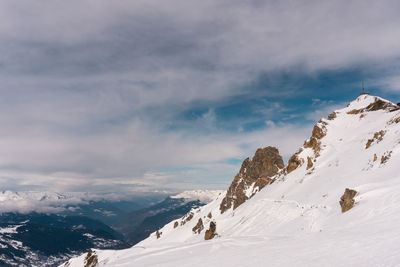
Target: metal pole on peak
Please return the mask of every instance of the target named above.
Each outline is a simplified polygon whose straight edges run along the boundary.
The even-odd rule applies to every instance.
[[[362,81],[362,91],[360,95],[369,95],[369,93],[365,92],[364,83],[364,81]]]
[[[364,86],[364,82],[362,80],[362,94],[366,93],[365,92]]]

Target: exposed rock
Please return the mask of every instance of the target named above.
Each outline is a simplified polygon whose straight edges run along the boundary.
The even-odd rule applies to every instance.
[[[313,167],[313,163],[311,158],[309,157],[307,157],[307,170]]]
[[[188,213],[182,218],[181,225],[182,226],[192,219],[194,215],[193,212],[190,212]]]
[[[318,139],[312,136],[307,142],[306,140],[303,146],[305,147],[303,148],[312,148],[314,152],[316,158],[317,157],[320,155],[321,146],[320,145],[320,141],[316,140]]]
[[[377,100],[369,105],[364,109],[367,111],[375,111],[388,108],[391,107],[396,107],[396,106],[389,102],[384,101],[380,99],[377,99]]]
[[[174,221],[174,226],[173,227],[175,228],[179,226],[179,224],[177,220],[175,223]]]
[[[275,181],[272,177],[285,167],[282,158],[279,154],[279,150],[274,147],[267,147],[262,149],[258,149],[252,159],[246,158],[242,164],[240,171],[235,177],[232,183],[228,189],[225,197],[221,202],[220,207],[221,213],[222,213],[231,208],[235,209],[254,195],[254,191],[260,190],[267,185]],[[254,190],[245,191],[250,188]]]
[[[337,117],[337,113],[336,112],[332,112],[332,113],[328,115],[328,120],[332,120],[336,118]]]
[[[375,152],[374,157],[373,161],[375,161],[373,162],[377,161],[377,156]]]
[[[312,132],[312,136],[308,140],[304,142],[304,148],[312,148],[316,157],[318,157],[320,154],[321,147],[321,143],[319,140],[323,138],[326,134],[326,126],[325,128],[326,123],[322,121],[319,121],[314,127]]]
[[[350,115],[358,114],[364,111],[364,108],[360,109],[354,109],[350,111],[347,112],[347,114],[352,114]]]
[[[210,225],[208,230],[206,230],[205,234],[204,239],[207,240],[213,239],[216,235],[216,223],[214,222],[210,222]]]
[[[156,232],[156,236],[158,240],[161,236],[162,234],[162,231],[161,233],[158,229]]]
[[[200,217],[197,223],[192,229],[193,232],[198,234],[202,233],[201,232],[204,228],[203,222],[201,218]]]
[[[400,123],[400,116],[397,117],[392,119],[388,122],[389,125],[395,123]]]
[[[95,251],[89,249],[87,254],[85,258],[84,265],[85,263],[84,267],[94,267],[98,266],[98,257]]]
[[[207,217],[211,219],[212,217],[212,213],[210,211],[207,216]]]
[[[286,168],[287,173],[289,173],[296,169],[303,164],[302,160],[298,158],[298,153],[295,153],[295,154],[291,156],[288,162],[288,164]]]
[[[320,123],[317,123],[314,127],[312,133],[312,137],[314,137],[318,139],[322,139],[326,134],[326,128],[324,127],[319,127]]]
[[[385,152],[383,156],[381,158],[381,164],[384,164],[390,159],[392,151],[388,152]]]
[[[349,210],[353,207],[355,202],[354,198],[357,194],[357,191],[347,188],[346,188],[344,193],[339,202],[341,206],[342,212],[343,213]]]
[[[372,139],[368,139],[367,143],[366,144],[366,149],[368,149],[376,139],[377,143],[378,143],[383,140],[384,134],[385,136],[386,131],[382,130],[378,132],[375,132],[373,137]]]
[[[351,110],[352,111],[347,112],[347,114],[357,114],[361,113],[365,111],[375,111],[390,108],[396,108],[396,106],[389,102],[387,102],[377,98],[375,98],[375,101],[364,108]]]

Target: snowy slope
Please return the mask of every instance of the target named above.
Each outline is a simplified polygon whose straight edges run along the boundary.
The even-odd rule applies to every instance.
[[[375,110],[373,105],[378,99],[391,106],[395,105],[377,97],[366,95],[362,95],[343,109],[337,110],[330,120],[323,119],[317,124],[326,135],[320,139],[317,148],[304,145],[295,156],[303,164],[289,173],[282,171],[273,184],[268,185],[236,209],[221,214],[219,207],[224,194],[209,204],[193,211],[193,218],[184,224],[185,218],[166,224],[158,233],[153,233],[150,237],[129,249],[119,251],[111,250],[95,250],[96,260],[99,266],[360,266],[400,266],[400,166],[400,110],[389,112],[392,107]],[[358,191],[355,207],[345,213],[341,212],[339,201],[346,187]],[[209,227],[210,221],[215,222],[217,235],[214,239],[205,241],[204,233]],[[66,262],[65,266],[84,266],[86,254]],[[199,235],[191,231],[201,217],[204,227]],[[313,166],[308,166],[308,156]]]

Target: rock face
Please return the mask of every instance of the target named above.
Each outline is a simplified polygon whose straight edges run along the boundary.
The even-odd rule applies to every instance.
[[[327,119],[330,120],[332,120],[336,118],[337,117],[337,113],[335,112],[331,112],[333,113],[329,114]]]
[[[321,147],[320,139],[322,139],[326,134],[326,126],[325,128],[326,122],[320,121],[314,126],[312,133],[312,135],[309,140],[305,141],[304,146],[303,144],[304,148],[312,148],[316,157],[318,157],[320,153]]]
[[[301,166],[303,162],[298,157],[298,153],[295,153],[295,154],[291,156],[288,162],[288,164],[286,168],[287,173],[289,173],[296,169],[300,166]]]
[[[161,236],[162,234],[162,231],[161,233],[158,229],[156,232],[156,236],[158,240]]]
[[[192,219],[194,215],[192,212],[187,213],[182,219],[181,224],[182,227],[184,225]]]
[[[366,147],[364,148],[368,149],[375,141],[378,143],[383,140],[383,138],[386,132],[385,130],[382,130],[378,132],[375,132],[373,137],[372,139],[368,139],[367,144],[366,142]]]
[[[352,111],[347,112],[347,114],[358,114],[367,111],[375,111],[390,108],[396,108],[396,106],[390,102],[384,101],[381,99],[375,98],[375,101],[364,108],[351,110]]]
[[[342,209],[342,213],[343,213],[349,210],[353,207],[355,202],[354,197],[356,196],[357,192],[357,191],[347,188],[346,188],[344,193],[340,200],[340,204]]]
[[[240,171],[235,177],[232,183],[228,189],[225,197],[220,204],[220,211],[223,213],[232,207],[235,209],[247,200],[253,196],[256,191],[260,190],[268,184],[272,183],[274,180],[272,177],[277,174],[280,170],[284,168],[284,164],[277,148],[273,147],[259,148],[252,159],[246,158],[242,164]]]
[[[98,266],[98,255],[97,257],[96,252],[90,249],[89,249],[86,257],[85,258],[85,263],[84,267],[94,267]]]
[[[212,221],[211,223],[210,221],[210,226],[208,230],[206,230],[204,239],[207,240],[213,239],[216,235],[216,223]]]
[[[307,170],[313,167],[313,163],[311,158],[309,157],[307,157]]]
[[[193,232],[197,234],[200,234],[201,232],[204,228],[203,222],[201,218],[199,218],[198,222],[192,229]]]

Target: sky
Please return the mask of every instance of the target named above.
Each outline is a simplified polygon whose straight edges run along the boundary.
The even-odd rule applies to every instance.
[[[360,92],[361,80],[369,92],[400,103],[400,3],[396,1],[303,1],[173,0],[163,1],[147,0],[125,1],[121,0],[21,1],[4,0],[0,5],[0,190],[76,192],[117,192],[123,194],[152,191],[177,191],[195,189],[225,189],[238,171],[241,163],[247,157],[251,157],[258,147],[276,146],[286,161],[310,135],[316,121],[356,98]]]

